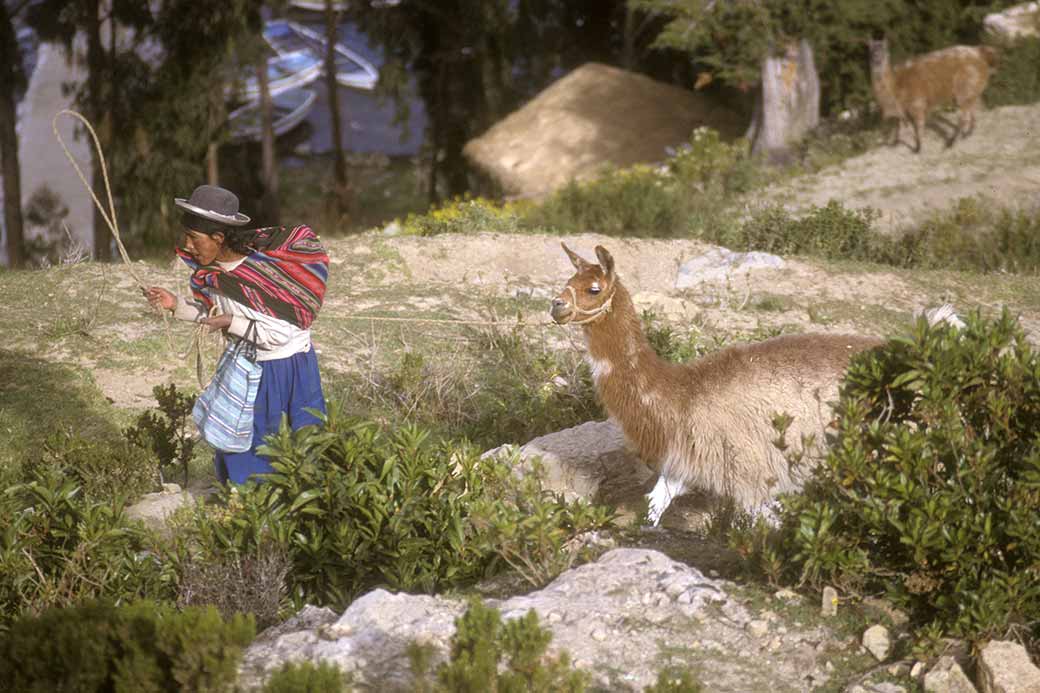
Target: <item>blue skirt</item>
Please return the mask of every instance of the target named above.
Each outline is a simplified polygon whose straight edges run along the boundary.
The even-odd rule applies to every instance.
[[[289,425],[294,430],[306,425],[317,424],[319,420],[305,409],[310,408],[325,412],[325,403],[319,374],[316,354],[313,347],[306,352],[301,352],[285,358],[258,362],[262,369],[259,386],[255,402],[252,447],[248,451],[237,453],[217,451],[215,458],[216,476],[223,485],[229,482],[243,484],[253,475],[269,473],[273,470],[267,458],[256,453],[256,448],[264,444],[264,437],[279,430],[283,414],[287,416]]]

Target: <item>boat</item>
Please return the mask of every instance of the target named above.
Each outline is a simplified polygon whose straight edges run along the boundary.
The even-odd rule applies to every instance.
[[[301,51],[313,54],[320,60],[322,56],[315,54],[315,43],[306,39],[292,27],[288,21],[283,19],[266,20],[262,34],[266,42],[278,56]]]
[[[312,90],[304,88],[293,88],[272,97],[273,128],[275,136],[279,136],[291,130],[305,120],[313,108],[317,94]],[[236,109],[229,114],[232,142],[259,141],[262,136],[260,106],[259,100],[255,100]]]
[[[356,52],[346,47],[341,42],[336,42],[333,47],[336,54],[336,81],[343,86],[364,90],[370,90],[374,89],[379,78],[379,73],[372,63]],[[316,31],[296,22],[288,21],[285,25],[307,43],[313,53],[323,57],[326,49],[326,42],[325,37]]]
[[[267,60],[269,91],[272,97],[292,89],[303,87],[317,79],[321,73],[322,63],[312,52],[300,50],[277,55]],[[240,102],[254,101],[259,98],[259,87],[254,70],[245,67],[243,78],[237,88],[229,89],[229,96]]]

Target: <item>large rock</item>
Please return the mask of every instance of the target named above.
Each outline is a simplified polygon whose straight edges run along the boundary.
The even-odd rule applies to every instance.
[[[817,643],[829,638],[829,632],[819,627],[807,631],[792,627],[757,635],[748,626],[753,616],[727,593],[728,584],[706,578],[699,571],[653,550],[617,549],[604,554],[599,560],[565,572],[543,590],[501,601],[489,600],[508,620],[534,610],[553,636],[549,652],[569,651],[576,665],[593,673],[595,686],[611,690],[641,690],[656,680],[658,671],[667,664],[697,667],[698,677],[713,691],[804,690],[807,674],[820,681],[827,679],[817,661]],[[254,688],[286,661],[333,661],[359,684],[383,691],[413,690],[406,648],[414,640],[432,647],[434,667],[447,658],[455,620],[465,610],[465,603],[459,599],[391,593],[377,589],[354,602],[338,619],[332,620],[327,611],[310,609],[293,620],[262,633],[246,651],[240,671],[244,688]]]
[[[656,475],[640,459],[638,455],[627,448],[623,432],[612,420],[598,422],[590,422],[533,439],[518,449],[520,460],[540,458],[545,474],[545,487],[564,494],[569,501],[578,498],[599,501],[614,501],[619,489],[640,489]],[[506,455],[516,450],[514,446],[500,446],[483,455]]]
[[[681,265],[678,271],[675,284],[675,289],[684,289],[693,287],[703,283],[730,282],[747,274],[753,270],[766,269],[783,269],[786,263],[778,256],[759,251],[745,252],[736,252],[720,247],[714,248],[699,256],[688,260]]]
[[[978,676],[980,688],[983,693],[1040,693],[1040,670],[1032,662],[1024,647],[1018,643],[1006,641],[990,641],[980,652],[978,664]]]
[[[587,63],[556,81],[531,101],[464,146],[463,154],[477,167],[489,174],[507,193],[520,196],[539,196],[549,193],[573,179],[583,180],[597,175],[605,165],[626,166],[663,160],[668,150],[688,142],[694,129],[702,125],[714,128],[727,138],[739,137],[744,124],[737,114],[693,91],[661,83],[644,76],[601,64]]]
[[[126,509],[126,515],[132,519],[138,519],[151,528],[160,531],[165,531],[167,518],[181,508],[191,506],[194,502],[194,497],[190,492],[181,490],[179,485],[171,483],[166,483],[161,491],[145,494],[134,504]]]

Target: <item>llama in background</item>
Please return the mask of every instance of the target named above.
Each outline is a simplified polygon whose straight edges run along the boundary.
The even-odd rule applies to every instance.
[[[905,123],[909,122],[914,127],[914,152],[920,152],[924,126],[927,116],[933,109],[950,102],[954,102],[960,112],[957,127],[947,142],[947,147],[952,146],[958,136],[967,137],[974,129],[976,108],[997,60],[997,50],[987,46],[954,46],[922,55],[891,68],[887,40],[871,40],[869,44],[873,90],[884,119],[898,118],[899,123],[894,143],[898,143]]]
[[[822,448],[826,426],[832,416],[831,403],[837,400],[838,388],[852,354],[880,345],[880,339],[858,336],[812,334],[777,337],[760,343],[730,347],[689,364],[674,364],[661,359],[648,343],[630,295],[615,272],[613,256],[601,246],[594,248],[600,265],[586,261],[562,245],[577,271],[552,303],[550,313],[557,324],[582,324],[587,341],[589,362],[600,399],[643,458],[661,475],[649,497],[649,520],[656,525],[672,499],[695,487],[731,498],[748,510],[760,510],[778,493],[800,489],[810,464],[793,469],[774,444],[778,436],[771,423],[774,415],[785,413],[793,418],[784,438],[795,452],[806,442],[815,441],[812,447]],[[820,450],[804,450],[811,458]]]

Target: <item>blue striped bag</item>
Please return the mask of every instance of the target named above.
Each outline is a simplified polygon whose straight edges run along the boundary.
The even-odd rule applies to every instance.
[[[259,386],[262,369],[256,362],[255,323],[251,320],[245,335],[229,344],[219,359],[216,370],[209,384],[197,398],[193,408],[193,418],[203,438],[216,449],[227,452],[242,452],[250,449],[252,443],[254,405]]]

